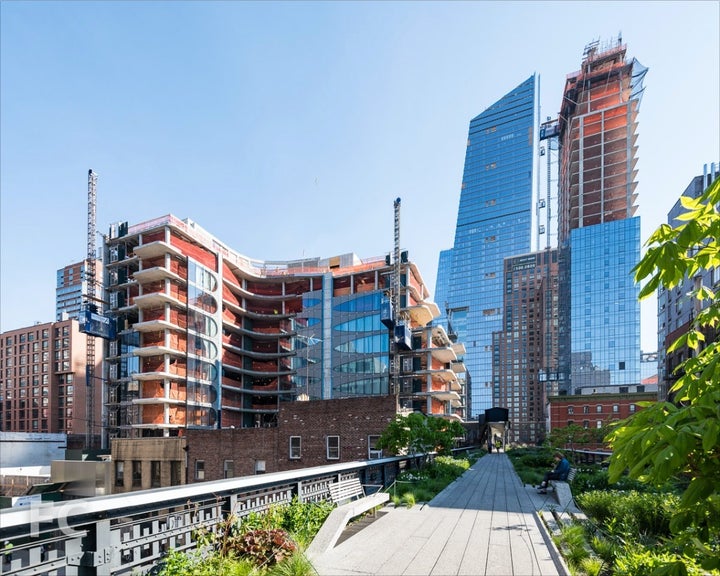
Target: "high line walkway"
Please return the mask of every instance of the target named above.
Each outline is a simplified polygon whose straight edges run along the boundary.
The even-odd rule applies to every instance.
[[[537,494],[533,487],[524,486],[505,453],[491,453],[480,458],[471,468],[428,503],[415,505],[411,508],[387,506],[375,521],[332,549],[310,559],[320,576],[375,575],[398,576],[445,576],[456,575],[479,576],[567,576],[569,572],[553,544],[537,512],[541,508],[548,509],[552,504],[548,497]]]

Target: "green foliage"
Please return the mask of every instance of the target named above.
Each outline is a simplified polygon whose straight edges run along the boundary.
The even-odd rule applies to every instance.
[[[198,551],[185,553],[173,550],[163,559],[152,573],[161,576],[259,576],[260,572],[253,562],[247,559],[231,557],[224,557],[216,554],[206,557]]]
[[[300,502],[295,496],[290,504],[272,506],[266,513],[252,513],[243,518],[236,527],[236,532],[245,532],[253,530],[281,528],[291,534],[294,540],[303,546],[309,545],[315,535],[333,509],[333,505],[330,501],[316,502]]]
[[[464,436],[464,430],[461,424],[454,420],[426,416],[421,413],[415,412],[406,416],[398,415],[394,418],[380,436],[377,446],[396,454],[408,453],[413,454],[436,452],[440,454],[449,454],[454,445],[455,439]]]
[[[560,532],[555,538],[556,543],[563,553],[563,555],[570,565],[575,568],[579,568],[582,562],[590,556],[585,537],[585,532],[583,526],[579,524],[568,524],[562,526]]]
[[[524,484],[537,485],[543,480],[544,473],[552,467],[553,463],[553,451],[547,447],[525,447],[521,448],[515,448],[507,450],[507,454],[513,465],[516,472]]]
[[[265,576],[316,576],[317,573],[309,560],[302,553],[296,552],[296,553],[269,568]]]
[[[415,495],[411,492],[405,492],[402,496],[402,501],[408,508],[412,508],[416,503]]]
[[[421,469],[403,472],[398,477],[392,491],[392,502],[397,506],[402,505],[402,496],[407,492],[413,492],[416,501],[428,502],[448,485],[464,473],[471,465],[470,460],[445,456],[438,456],[432,462]]]
[[[661,540],[670,535],[670,521],[680,498],[672,494],[643,493],[635,491],[626,492],[610,491],[593,491],[577,495],[576,500],[579,506],[606,532],[611,534],[619,532],[626,541],[641,536],[652,542]]]
[[[670,526],[676,539],[676,544],[710,568],[720,568],[717,551],[720,529],[720,413],[720,341],[706,342],[706,336],[718,328],[720,321],[720,299],[712,290],[703,286],[691,291],[690,298],[701,303],[704,309],[696,315],[691,328],[671,346],[670,351],[688,346],[693,352],[676,370],[677,381],[671,390],[672,401],[644,405],[644,409],[616,425],[607,437],[613,449],[609,472],[611,481],[616,481],[627,471],[630,477],[651,484],[660,485],[670,480],[683,477],[688,480]],[[698,199],[680,197],[686,212],[681,216],[682,224],[674,228],[667,225],[660,226],[647,242],[647,252],[635,269],[635,281],[647,283],[641,290],[641,298],[647,297],[659,287],[673,289],[686,278],[693,278],[702,271],[720,267],[720,179],[714,182]]]
[[[708,572],[704,571],[694,560],[679,556],[670,552],[647,549],[634,549],[626,548],[624,552],[616,558],[613,568],[613,576],[707,576]]]

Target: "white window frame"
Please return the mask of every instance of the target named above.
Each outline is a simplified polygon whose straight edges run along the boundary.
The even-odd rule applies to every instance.
[[[368,435],[368,459],[378,459],[383,457],[383,453],[382,449],[376,448],[377,441],[380,439],[380,435]]]
[[[326,456],[328,460],[340,460],[340,435],[327,435],[326,438]],[[333,439],[337,442],[335,447],[331,447],[331,439]],[[331,455],[331,450],[334,452]]]
[[[205,460],[195,460],[195,479],[201,481],[205,479]]]
[[[294,460],[301,459],[302,449],[302,443],[301,436],[290,436],[289,443],[289,459]]]

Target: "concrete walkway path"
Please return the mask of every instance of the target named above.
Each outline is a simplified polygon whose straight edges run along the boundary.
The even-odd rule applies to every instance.
[[[418,504],[410,509],[388,506],[377,520],[331,550],[310,559],[320,576],[371,575],[404,576],[445,576],[456,575],[479,576],[567,576],[568,571],[558,554],[536,512],[553,504],[544,496],[538,495],[533,487],[523,486],[505,453],[491,453],[481,458],[460,478],[450,485],[427,504]]]

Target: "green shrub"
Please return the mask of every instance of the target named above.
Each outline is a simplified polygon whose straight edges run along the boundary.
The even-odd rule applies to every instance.
[[[622,534],[624,538],[637,541],[641,538],[649,539],[650,545],[655,540],[661,539],[670,535],[670,522],[673,512],[677,507],[679,500],[677,496],[670,494],[642,493],[635,491],[625,492],[613,491],[594,491],[581,494],[576,497],[577,504],[606,531],[613,534]]]
[[[415,504],[416,502],[415,495],[411,492],[405,492],[402,497],[402,501],[408,508],[412,508]]]
[[[668,552],[649,549],[641,549],[628,547],[616,558],[612,572],[613,576],[656,576],[657,570],[662,568],[661,574],[665,576],[706,576],[713,573],[705,571],[691,558],[681,557]]]
[[[267,572],[266,576],[316,576],[317,574],[312,564],[302,553],[298,551],[289,557],[269,568]]]

